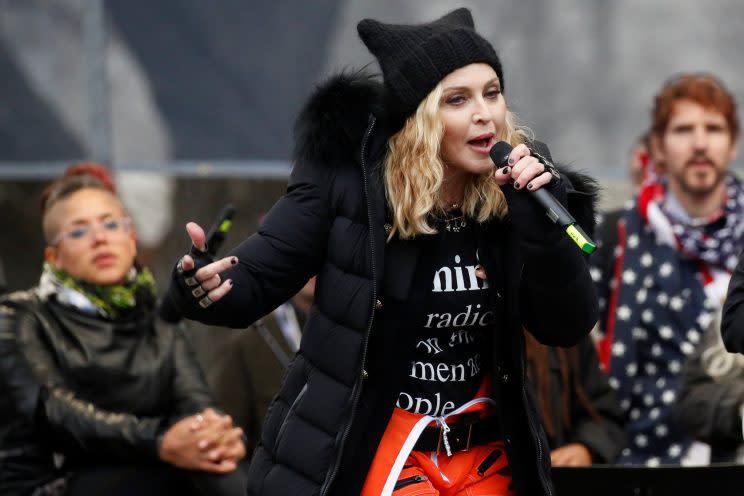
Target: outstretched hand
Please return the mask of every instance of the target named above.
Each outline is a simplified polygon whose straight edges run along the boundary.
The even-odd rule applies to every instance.
[[[237,257],[233,256],[227,257],[205,264],[192,273],[197,266],[195,259],[192,255],[187,254],[182,257],[176,268],[194,297],[199,299],[199,305],[205,308],[225,296],[233,288],[233,282],[229,279],[222,281],[219,274],[238,263]],[[197,224],[189,221],[186,226],[186,230],[198,254],[204,253],[206,259],[206,238],[204,230]]]

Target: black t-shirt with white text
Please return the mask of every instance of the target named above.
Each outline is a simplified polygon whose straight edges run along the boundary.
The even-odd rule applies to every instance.
[[[441,228],[439,233],[427,237],[415,271],[412,292],[424,292],[423,304],[414,308],[413,328],[402,331],[416,333],[415,339],[409,340],[415,347],[402,352],[408,357],[405,376],[396,406],[414,413],[436,416],[446,415],[474,398],[486,372],[490,369],[490,363],[494,323],[501,320],[490,306],[493,283],[487,279],[479,264],[476,230],[482,228],[474,221],[470,220],[457,233]]]

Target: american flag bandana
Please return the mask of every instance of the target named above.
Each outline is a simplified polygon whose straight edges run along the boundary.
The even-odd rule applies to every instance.
[[[628,447],[621,454],[619,463],[652,466],[681,463],[692,441],[673,421],[672,416],[680,380],[680,373],[686,357],[692,353],[720,307],[729,276],[729,260],[733,254],[734,262],[743,245],[741,240],[744,199],[740,182],[730,174],[727,179],[728,198],[722,214],[726,216],[725,222],[719,217],[699,226],[685,225],[679,220],[670,218],[664,205],[665,187],[660,181],[646,184],[635,201],[628,206],[618,222],[618,245],[610,260],[594,257],[590,260],[592,276],[598,288],[601,313],[599,343],[600,360],[610,376],[610,381],[627,416]],[[714,257],[710,254],[717,244],[720,249],[726,243],[728,253]]]
[[[736,266],[741,246],[740,241],[744,232],[744,188],[734,175],[729,174],[725,177],[726,191],[726,199],[722,208],[707,218],[693,224],[688,221],[679,218],[667,205],[663,198],[658,199],[661,209],[668,218],[679,247],[685,254],[703,261],[708,264],[732,272]]]

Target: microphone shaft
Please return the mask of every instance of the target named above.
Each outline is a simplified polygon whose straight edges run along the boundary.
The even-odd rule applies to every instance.
[[[565,208],[551,193],[544,189],[538,189],[533,192],[529,193],[546,209],[546,214],[552,221],[562,227],[570,238],[586,253],[593,253],[596,249],[596,245],[591,239],[576,222],[572,216]]]

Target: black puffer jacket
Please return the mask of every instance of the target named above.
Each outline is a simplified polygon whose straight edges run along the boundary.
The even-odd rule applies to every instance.
[[[157,438],[172,422],[214,404],[202,373],[189,346],[178,329],[156,322],[153,309],[143,309],[124,321],[113,322],[85,314],[52,300],[41,302],[35,291],[25,291],[12,294],[0,301],[0,494],[24,494],[34,487],[59,475],[52,462],[52,452],[63,452],[68,466],[128,461],[138,463],[158,461]]]
[[[301,347],[267,416],[261,439],[251,461],[248,492],[252,495],[358,495],[374,453],[394,406],[404,362],[399,341],[407,334],[400,330],[411,312],[405,311],[419,246],[415,241],[385,243],[386,208],[381,165],[389,136],[380,107],[380,85],[365,77],[354,75],[333,78],[313,95],[299,119],[296,159],[287,194],[272,208],[258,232],[232,251],[241,262],[222,276],[234,280],[234,289],[223,299],[204,310],[197,306],[175,277],[168,298],[188,316],[206,323],[243,327],[263,315],[295,293],[311,275],[318,274],[316,296],[304,333]],[[522,323],[544,342],[556,345],[572,345],[588,332],[597,320],[596,298],[586,265],[578,249],[567,238],[550,247],[518,241],[507,222],[493,221],[484,230],[481,253],[487,272],[494,264],[492,246],[500,246],[504,271],[504,331],[494,341],[494,390],[515,482],[523,496],[550,493],[548,452],[532,400],[525,387]]]

